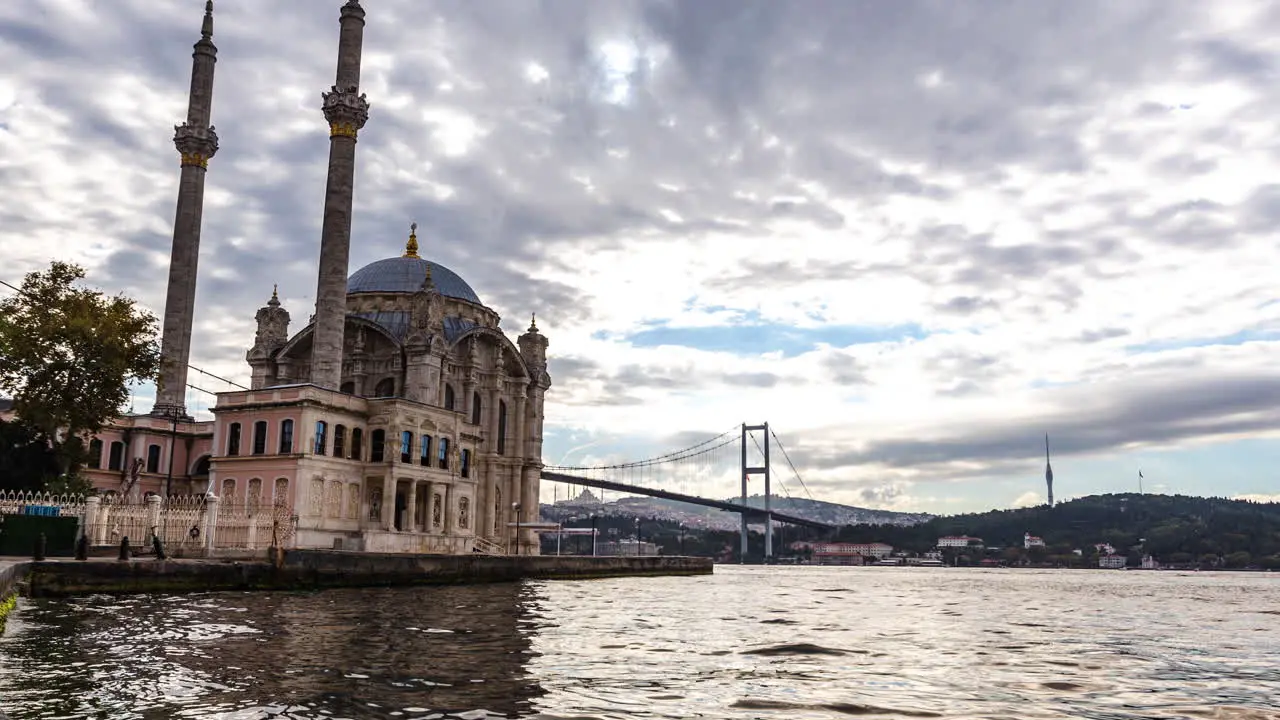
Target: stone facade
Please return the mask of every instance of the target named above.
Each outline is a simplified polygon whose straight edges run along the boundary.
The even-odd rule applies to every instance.
[[[249,477],[286,483],[299,519],[298,547],[340,547],[385,552],[470,552],[477,536],[514,552],[516,526],[537,521],[545,393],[551,382],[546,370],[547,340],[533,323],[515,344],[500,330],[498,313],[480,304],[441,293],[431,281],[431,264],[416,258],[416,234],[403,257],[379,263],[400,262],[404,275],[423,271],[419,289],[363,287],[347,295],[345,339],[337,392],[309,382],[315,333],[314,324],[282,342],[288,318],[274,296],[258,314],[258,335],[248,356],[253,378],[250,392],[219,394],[211,485],[222,495],[239,491]],[[519,542],[527,553],[537,553],[535,533],[526,530]],[[281,449],[279,438],[285,421],[292,422],[292,446]],[[234,433],[240,439],[233,455],[224,442]]]
[[[88,475],[99,490],[127,495],[213,493],[224,503],[287,505],[296,519],[290,547],[415,553],[538,552],[537,534],[527,527],[538,519],[545,394],[552,382],[547,372],[547,340],[533,322],[514,344],[500,328],[500,317],[455,272],[419,257],[415,225],[402,256],[378,261],[348,277],[356,135],[368,117],[368,102],[358,92],[360,56],[365,13],[357,0],[348,0],[342,9],[336,84],[323,100],[331,140],[315,312],[312,322],[290,335],[290,316],[275,293],[256,314],[257,332],[245,356],[251,370],[250,390],[218,394],[213,422],[193,422],[183,406],[205,164],[216,150],[216,136],[208,123],[214,56],[211,13],[207,9],[202,40],[197,44],[190,117],[177,131],[183,169],[164,331],[164,381],[153,414],[122,416],[93,441]]]

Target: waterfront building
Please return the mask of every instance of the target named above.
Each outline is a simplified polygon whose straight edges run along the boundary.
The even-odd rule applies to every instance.
[[[1122,555],[1112,555],[1099,556],[1099,567],[1106,569],[1123,569],[1127,564],[1127,557]]]
[[[893,553],[893,546],[883,543],[856,543],[816,542],[811,545],[813,559],[816,564],[825,565],[862,565],[864,558],[884,559]]]
[[[1045,547],[1045,542],[1041,537],[1033,536],[1028,532],[1024,534],[1024,549],[1029,549],[1033,547]]]
[[[227,503],[288,509],[295,546],[370,551],[468,553],[476,549],[536,554],[540,481],[548,341],[533,321],[514,344],[500,328],[500,318],[455,271],[423,257],[414,224],[402,252],[348,274],[356,141],[370,108],[359,86],[365,12],[358,0],[349,0],[341,7],[337,73],[334,86],[323,95],[323,114],[329,129],[330,146],[314,315],[304,327],[290,334],[290,316],[274,291],[256,315],[257,331],[246,355],[251,377],[250,389],[218,394],[212,420],[196,421],[185,406],[205,174],[219,146],[210,118],[216,48],[213,43],[213,3],[206,3],[201,39],[196,43],[187,121],[174,132],[182,167],[162,336],[161,373],[155,406],[149,413],[122,415],[91,441],[85,474],[101,493],[120,495],[211,493]],[[365,237],[364,244],[398,246],[400,241]]]
[[[976,546],[980,547],[984,544],[982,538],[972,537],[965,535],[960,536],[945,536],[938,539],[936,547],[941,548],[967,548],[971,546]]]

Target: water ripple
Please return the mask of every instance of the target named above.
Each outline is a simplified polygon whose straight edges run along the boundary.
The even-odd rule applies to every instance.
[[[889,572],[879,568],[719,568],[714,576],[304,593],[225,593],[181,596],[89,597],[66,601],[23,601],[0,642],[0,707],[14,718],[299,718],[757,718],[1043,718],[1259,720],[1280,717],[1280,657],[1275,650],[1280,587],[1270,575],[936,570]]]

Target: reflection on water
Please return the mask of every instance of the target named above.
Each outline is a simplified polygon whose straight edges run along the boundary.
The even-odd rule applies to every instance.
[[[229,593],[24,602],[0,644],[0,707],[16,718],[438,718],[442,717],[651,718],[851,718],[1280,718],[1280,577],[1262,574],[1062,572],[896,568],[720,568],[714,576],[307,593]]]

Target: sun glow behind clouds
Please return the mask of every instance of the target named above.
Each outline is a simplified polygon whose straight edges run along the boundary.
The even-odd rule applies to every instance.
[[[666,56],[666,52],[658,47],[641,46],[635,39],[618,39],[603,42],[597,49],[597,59],[601,76],[599,82],[599,95],[604,101],[616,105],[626,105],[630,103],[636,86],[642,82],[645,75],[652,73]]]

